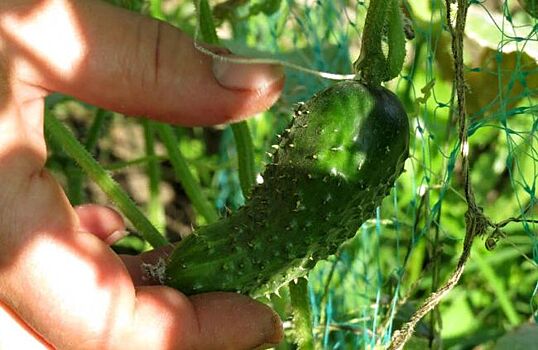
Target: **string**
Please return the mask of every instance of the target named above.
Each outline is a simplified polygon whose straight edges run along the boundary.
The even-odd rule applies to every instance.
[[[273,64],[278,65],[308,74],[331,80],[347,80],[354,79],[356,75],[354,74],[343,74],[321,71],[301,66],[290,62],[272,58],[250,58],[234,56],[224,56],[214,52],[203,46],[201,41],[199,39],[200,33],[199,20],[196,23],[193,41],[194,43],[194,48],[200,52],[215,59],[238,64]],[[200,0],[197,0],[197,4],[196,8],[197,16],[199,16]]]

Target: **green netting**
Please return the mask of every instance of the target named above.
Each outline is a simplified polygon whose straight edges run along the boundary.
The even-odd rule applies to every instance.
[[[463,185],[461,147],[469,156],[470,178],[477,204],[493,224],[512,218],[496,231],[491,226],[486,234],[491,251],[487,250],[482,239],[475,241],[471,258],[458,287],[418,325],[412,344],[417,348],[435,347],[443,343],[448,348],[464,348],[493,341],[507,330],[538,316],[538,254],[536,188],[538,177],[538,22],[515,1],[470,1],[465,32],[464,53],[468,122],[468,144],[460,144],[453,59],[445,3],[441,1],[415,0],[402,2],[408,35],[414,33],[414,39],[408,41],[406,62],[399,77],[387,83],[387,87],[396,92],[406,107],[412,127],[411,155],[406,164],[406,171],[374,217],[361,227],[355,239],[346,243],[335,256],[320,264],[310,274],[309,294],[313,311],[315,341],[322,349],[354,349],[388,345],[393,332],[407,320],[425,297],[442,285],[454,268],[462,247],[467,207]],[[236,53],[252,57],[269,58],[317,71],[344,74],[352,74],[352,64],[358,56],[368,2],[344,0],[329,1],[253,0],[210,1],[222,43]],[[258,172],[269,161],[266,152],[286,126],[296,103],[305,100],[333,82],[302,70],[286,68],[287,83],[281,99],[271,110],[248,121],[255,142]],[[214,169],[192,166],[207,189],[209,197],[222,212],[238,208],[243,202],[234,165],[236,156],[231,130],[225,129],[215,156],[204,153],[189,155],[192,164],[209,159]],[[195,8],[190,2],[155,1],[120,1],[119,5],[166,20],[195,36],[196,30]],[[282,290],[282,299],[273,299],[273,306],[288,318],[287,293]],[[203,138],[179,129],[187,154],[192,144]],[[292,349],[291,338],[278,349]],[[294,324],[286,322],[287,330]]]

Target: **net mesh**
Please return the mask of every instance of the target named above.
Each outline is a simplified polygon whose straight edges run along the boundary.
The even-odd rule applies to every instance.
[[[393,332],[410,317],[419,302],[440,286],[454,267],[462,246],[467,206],[464,195],[456,112],[453,59],[445,3],[432,0],[415,0],[402,2],[408,34],[415,37],[407,42],[407,59],[400,76],[385,85],[398,95],[406,107],[412,127],[411,155],[406,164],[406,171],[373,217],[360,228],[356,237],[344,245],[335,256],[320,264],[310,273],[309,284],[316,341],[325,349],[352,349],[387,345]],[[536,185],[538,177],[538,109],[536,105],[538,90],[538,23],[523,7],[532,0],[510,1],[470,1],[465,36],[464,53],[469,139],[468,149],[471,180],[477,203],[492,222],[514,219],[488,235],[496,244],[495,251],[487,251],[482,241],[477,241],[462,281],[441,306],[419,324],[413,343],[425,345],[439,344],[441,337],[447,346],[464,343],[474,345],[494,339],[507,328],[537,315],[538,248],[537,227]],[[236,53],[251,57],[274,59],[319,71],[346,74],[352,73],[352,62],[358,57],[362,30],[368,2],[343,0],[327,1],[301,0],[210,1],[223,45]],[[285,90],[279,102],[270,110],[248,121],[255,142],[258,171],[269,161],[265,152],[276,142],[275,135],[286,127],[295,104],[308,98],[333,82],[295,69],[287,69]],[[235,209],[243,203],[234,163],[236,157],[231,131],[225,128],[216,152],[215,169],[207,183],[210,195],[220,210]],[[196,18],[194,5],[185,2],[116,0],[116,4],[165,20],[195,36]],[[185,137],[185,149],[201,138],[195,133]],[[207,156],[202,152],[190,158],[194,162]],[[493,330],[475,336],[483,327]],[[288,343],[280,349],[293,348]]]

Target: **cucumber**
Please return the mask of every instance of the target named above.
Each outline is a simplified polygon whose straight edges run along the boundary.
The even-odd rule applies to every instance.
[[[263,175],[264,182],[254,188],[246,205],[230,216],[220,221],[201,228],[178,244],[167,262],[165,283],[187,294],[215,291],[233,291],[257,297],[271,294],[292,280],[305,275],[320,260],[334,253],[343,242],[354,236],[361,224],[372,216],[403,170],[409,147],[409,127],[407,114],[395,94],[382,87],[368,87],[355,80],[341,81],[317,94],[297,109],[290,126],[283,135]]]

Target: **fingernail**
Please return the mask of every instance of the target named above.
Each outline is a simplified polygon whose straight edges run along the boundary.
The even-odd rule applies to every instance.
[[[109,245],[111,245],[115,243],[127,235],[129,233],[125,230],[117,230],[119,231],[115,231],[106,238],[105,243]]]
[[[279,344],[282,340],[284,335],[283,330],[282,322],[277,314],[273,313],[273,314],[269,322],[265,325],[264,333],[266,336],[263,343],[254,349],[257,350],[267,349]]]
[[[262,64],[234,63],[227,59],[235,56],[227,55],[222,57],[217,57],[213,59],[213,74],[220,85],[228,89],[249,90],[255,90],[259,91],[264,90],[284,77],[284,71],[282,65],[272,64]]]

